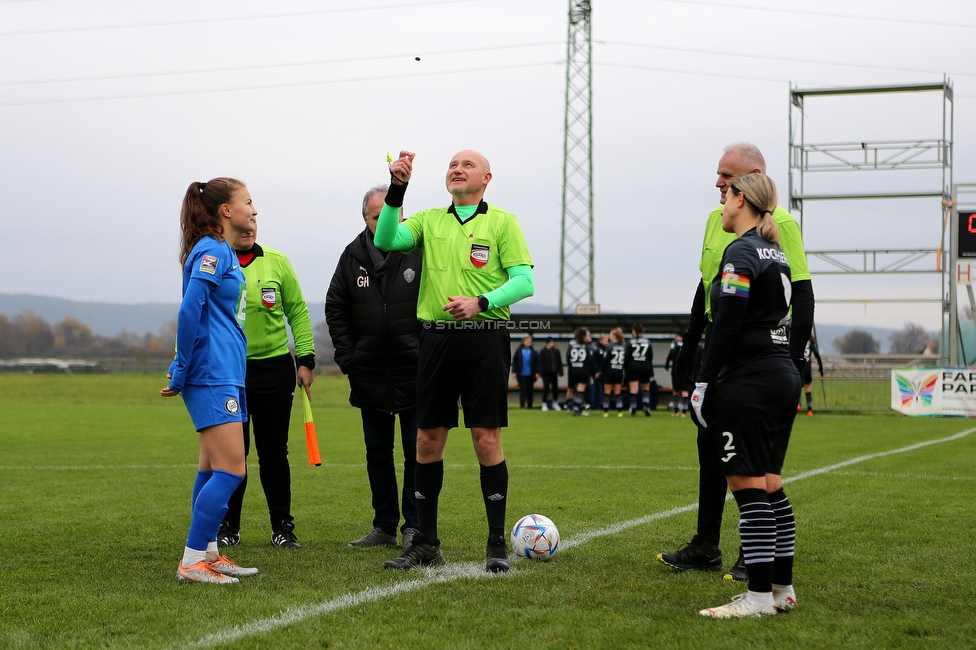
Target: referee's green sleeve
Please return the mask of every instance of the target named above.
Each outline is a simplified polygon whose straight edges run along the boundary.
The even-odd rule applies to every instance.
[[[412,233],[406,226],[399,222],[400,208],[384,203],[383,207],[378,218],[374,241],[375,246],[381,250],[409,251],[415,247],[416,243]]]
[[[782,208],[778,206],[773,216],[780,230],[780,247],[784,253],[790,266],[792,283],[811,279],[810,273],[799,226],[795,218]]]
[[[294,269],[287,258],[282,257],[281,284],[282,305],[294,338],[297,357],[315,355],[314,339],[309,312]]]
[[[531,265],[518,265],[506,269],[510,279],[499,288],[484,294],[488,300],[490,309],[506,307],[528,297],[534,295],[534,277]]]

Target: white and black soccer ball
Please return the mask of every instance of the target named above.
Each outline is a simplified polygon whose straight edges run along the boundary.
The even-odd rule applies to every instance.
[[[548,561],[557,551],[560,539],[559,532],[555,524],[547,517],[537,514],[532,514],[522,517],[515,525],[511,534],[511,544],[514,552],[517,556],[539,561]]]

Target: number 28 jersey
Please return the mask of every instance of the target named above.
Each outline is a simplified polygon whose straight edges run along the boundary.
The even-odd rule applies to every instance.
[[[607,363],[606,368],[613,371],[618,371],[622,372],[624,370],[626,355],[626,349],[624,345],[611,342],[607,348]]]

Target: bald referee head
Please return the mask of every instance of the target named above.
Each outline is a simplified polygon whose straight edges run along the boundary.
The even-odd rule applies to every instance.
[[[752,143],[739,142],[727,145],[719,162],[717,172],[718,178],[715,185],[720,191],[720,203],[724,205],[726,200],[726,195],[729,185],[740,178],[751,173],[765,174],[766,164],[763,156],[758,148]]]
[[[453,197],[455,205],[475,205],[479,204],[492,177],[488,160],[479,152],[472,150],[463,150],[455,155],[450,162],[446,178],[446,188]]]

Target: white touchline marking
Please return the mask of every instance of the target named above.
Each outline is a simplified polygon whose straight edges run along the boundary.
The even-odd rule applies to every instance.
[[[230,628],[177,647],[182,648],[210,647],[266,632],[316,616],[416,590],[430,585],[451,582],[463,578],[502,578],[518,571],[517,564],[509,574],[487,574],[480,563],[457,563],[434,569],[421,569],[424,577],[395,584],[388,587],[373,587],[316,604],[287,609],[280,614]],[[699,504],[694,503],[611,525],[603,528],[571,536],[560,543],[561,549],[580,545],[599,537],[618,533],[649,522],[696,510]],[[954,441],[976,432],[975,427],[948,437],[914,444],[902,448],[862,456],[821,468],[808,471],[783,479],[784,484],[823,474],[869,460],[908,452],[931,445]]]
[[[948,476],[910,473],[890,473],[878,472],[856,471],[851,470],[832,472],[836,476],[849,476],[879,478],[890,479],[895,478],[902,479],[925,480],[960,481],[976,481],[976,476]]]
[[[157,469],[197,469],[197,464],[185,464],[120,465],[116,466],[108,465],[80,465],[60,466],[56,465],[38,466],[0,466],[0,471],[42,471],[73,470],[81,471],[86,470],[134,470]],[[697,471],[698,467],[685,467],[681,466],[669,467],[646,466],[582,465],[531,465],[513,464],[508,467],[514,469],[582,470],[630,470],[653,471]],[[366,463],[340,464],[336,463],[323,463],[320,467],[333,468],[366,468]],[[447,464],[448,469],[477,469],[475,464]],[[248,467],[258,468],[257,461],[248,462]],[[293,468],[306,467],[304,463],[289,465]]]
[[[373,587],[354,593],[350,593],[331,600],[316,604],[287,609],[281,614],[242,625],[232,627],[178,647],[185,648],[212,647],[219,644],[230,643],[242,638],[274,630],[312,617],[417,590],[433,584],[452,582],[461,578],[482,579],[503,579],[511,574],[491,574],[486,572],[482,564],[469,562],[449,565],[435,569],[429,568],[421,568],[411,570],[423,574],[422,578],[404,581],[387,587]]]

